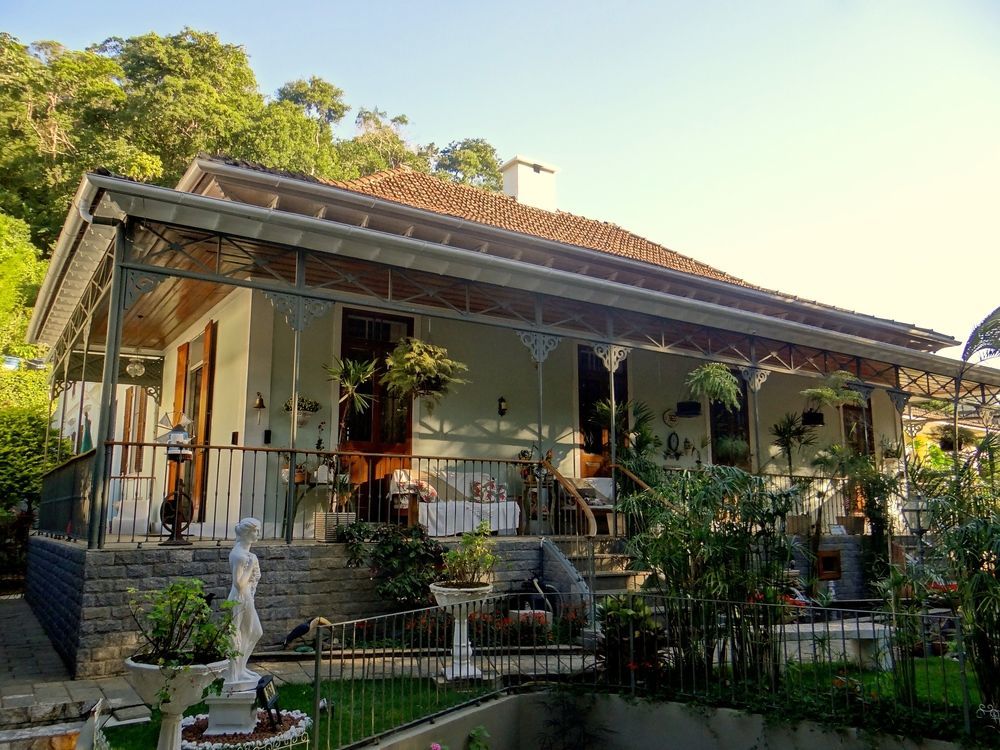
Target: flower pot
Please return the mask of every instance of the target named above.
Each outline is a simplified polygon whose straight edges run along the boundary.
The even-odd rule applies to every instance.
[[[229,659],[207,664],[200,664],[181,667],[163,667],[135,662],[130,658],[125,660],[126,678],[139,696],[146,704],[160,709],[162,718],[157,750],[181,750],[181,718],[184,711],[201,700],[205,689],[213,682],[221,677],[228,665]]]
[[[785,527],[786,534],[801,536],[809,536],[811,529],[811,517],[807,514],[790,514],[786,516]]]
[[[843,526],[849,535],[856,536],[864,535],[865,525],[865,517],[862,515],[850,515],[848,516],[836,516],[837,524]]]
[[[675,413],[678,418],[688,418],[700,416],[702,406],[700,401],[677,401]]]
[[[825,425],[825,416],[822,411],[815,409],[807,409],[802,414],[801,422],[803,426],[821,426]]]
[[[444,677],[449,680],[468,679],[482,679],[482,673],[472,662],[473,653],[469,639],[468,626],[468,618],[474,602],[485,599],[492,591],[492,584],[483,584],[467,587],[455,587],[436,583],[430,584],[430,590],[439,606],[450,608],[454,616],[454,633],[452,651],[452,661],[443,671]]]

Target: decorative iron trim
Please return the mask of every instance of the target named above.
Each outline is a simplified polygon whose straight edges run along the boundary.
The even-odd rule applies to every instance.
[[[902,413],[912,395],[908,392],[897,389],[886,389],[886,393],[888,397],[898,413],[902,415]]]
[[[522,343],[530,350],[533,361],[538,364],[543,363],[561,340],[561,338],[553,335],[529,331],[517,330],[516,332]]]
[[[316,320],[328,312],[333,303],[330,301],[304,297],[298,295],[264,291],[263,296],[270,301],[277,312],[283,316],[286,322],[292,330],[300,332],[304,330]]]
[[[863,399],[868,400],[875,389],[875,386],[864,382],[856,381],[845,383],[845,387],[861,395]]]
[[[631,352],[630,348],[612,344],[600,343],[595,343],[590,346],[609,372],[610,373],[615,373],[623,362]]]
[[[753,366],[740,367],[740,373],[743,378],[752,392],[757,393],[769,377],[770,370]]]
[[[129,310],[141,296],[154,290],[168,277],[164,275],[148,273],[144,271],[129,269],[125,271],[124,286],[124,310]]]

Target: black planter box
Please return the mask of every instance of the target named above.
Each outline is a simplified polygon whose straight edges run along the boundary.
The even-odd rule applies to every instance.
[[[701,413],[701,403],[698,401],[678,401],[676,407],[676,416],[680,418],[698,417]]]
[[[803,412],[801,421],[804,426],[823,426],[825,423],[825,416],[823,412],[818,410],[811,409]]]

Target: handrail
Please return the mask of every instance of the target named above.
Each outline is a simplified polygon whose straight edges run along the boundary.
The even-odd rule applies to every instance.
[[[622,473],[644,491],[650,492],[659,498],[667,508],[675,512],[680,511],[667,497],[640,478],[629,469],[619,464],[612,464],[611,468]]]
[[[539,463],[559,484],[574,500],[577,506],[583,513],[588,525],[588,531],[587,536],[593,537],[597,535],[597,525],[595,516],[589,506],[573,485],[559,472],[552,465],[548,459],[542,459]]]

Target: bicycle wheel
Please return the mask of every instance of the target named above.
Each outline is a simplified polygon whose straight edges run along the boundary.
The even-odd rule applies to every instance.
[[[175,522],[179,524],[179,531],[183,532],[187,530],[193,518],[193,504],[189,495],[179,490],[176,490],[165,497],[160,507],[159,515],[161,524],[168,533],[173,533]]]

